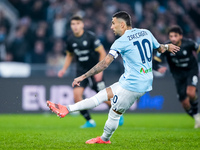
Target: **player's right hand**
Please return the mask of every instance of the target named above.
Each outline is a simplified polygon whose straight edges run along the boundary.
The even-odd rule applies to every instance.
[[[58,77],[62,78],[64,76],[65,72],[66,71],[62,69],[62,71],[61,69],[58,73]]]

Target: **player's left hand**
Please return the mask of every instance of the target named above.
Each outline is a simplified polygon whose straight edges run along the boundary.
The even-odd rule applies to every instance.
[[[172,44],[168,44],[169,48],[168,46],[168,51],[174,54],[180,50],[180,47],[177,46]]]
[[[72,87],[76,86],[80,86],[80,82],[84,80],[83,76],[78,76],[80,77],[75,78],[72,84]]]

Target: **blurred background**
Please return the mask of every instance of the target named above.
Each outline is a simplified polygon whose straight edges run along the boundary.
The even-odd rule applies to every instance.
[[[184,36],[192,39],[200,44],[200,0],[108,0],[1,0],[0,3],[0,105],[0,112],[4,113],[17,112],[35,112],[46,111],[46,105],[45,103],[47,99],[64,104],[73,103],[73,99],[71,83],[75,74],[75,67],[74,62],[67,72],[65,78],[61,79],[57,78],[57,72],[62,68],[65,57],[65,42],[68,36],[71,32],[70,27],[69,20],[71,16],[76,14],[80,15],[84,18],[85,28],[94,32],[101,41],[107,52],[115,39],[115,36],[110,28],[112,15],[117,11],[124,10],[131,14],[132,18],[133,27],[140,28],[148,28],[161,43],[168,41],[167,30],[169,26],[177,24],[183,28]],[[175,86],[169,72],[167,72],[164,78],[155,78],[154,83],[154,90],[136,105],[130,109],[138,111],[173,112],[182,112],[181,107],[177,100]],[[105,76],[106,84],[109,85],[117,81],[119,77],[123,72],[123,67],[121,58],[117,58],[105,72]],[[88,88],[84,94],[89,97],[94,93]],[[98,110],[104,110],[105,106],[101,106]],[[159,77],[162,75],[156,73],[155,75]]]

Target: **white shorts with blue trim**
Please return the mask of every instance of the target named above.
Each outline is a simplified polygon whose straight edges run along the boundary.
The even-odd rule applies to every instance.
[[[112,109],[121,113],[125,113],[125,111],[129,109],[133,104],[136,100],[137,100],[146,93],[144,92],[145,93],[140,93],[132,91],[127,90],[123,88],[119,85],[119,82],[118,82],[114,83],[114,84],[110,86],[114,95],[114,96],[111,100],[111,107]]]

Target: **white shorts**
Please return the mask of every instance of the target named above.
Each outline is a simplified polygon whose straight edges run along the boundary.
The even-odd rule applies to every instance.
[[[112,109],[121,113],[123,113],[131,107],[135,101],[139,99],[139,98],[145,94],[145,91],[144,93],[140,93],[132,91],[127,90],[123,88],[119,85],[119,82],[118,82],[114,83],[114,84],[110,86],[114,95],[114,96],[111,100],[111,107]]]

